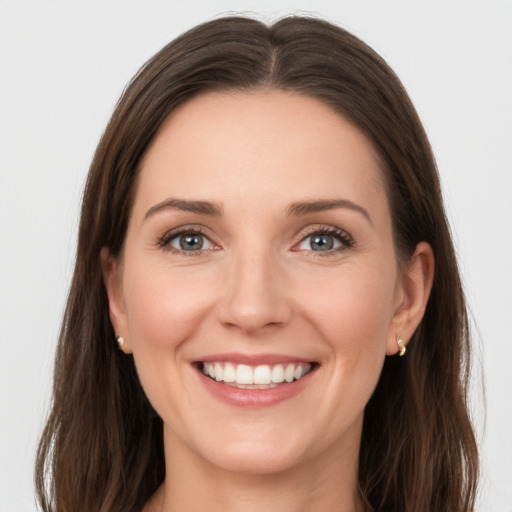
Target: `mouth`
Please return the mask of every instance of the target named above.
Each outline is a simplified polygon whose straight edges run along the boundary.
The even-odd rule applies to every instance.
[[[201,362],[197,363],[197,368],[201,372],[208,378],[212,380],[238,389],[259,390],[271,389],[293,383],[300,380],[310,373],[319,365],[314,362],[293,362],[274,364],[261,364],[257,365],[239,364],[233,362],[221,361],[212,361],[210,362]]]

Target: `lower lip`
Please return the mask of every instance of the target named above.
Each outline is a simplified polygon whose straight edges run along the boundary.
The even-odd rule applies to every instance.
[[[216,381],[198,372],[198,374],[206,388],[216,397],[229,404],[241,407],[252,407],[250,408],[271,406],[291,398],[297,395],[311,382],[312,375],[317,369],[313,369],[304,377],[291,383],[285,383],[273,388],[263,389],[242,389]]]

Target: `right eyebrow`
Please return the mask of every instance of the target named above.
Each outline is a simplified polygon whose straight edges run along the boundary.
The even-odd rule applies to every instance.
[[[193,200],[186,200],[171,198],[169,198],[151,207],[146,213],[144,217],[144,220],[158,212],[167,209],[172,209],[195,213],[200,215],[219,216],[222,214],[222,208],[212,202]]]
[[[325,200],[324,199],[309,201],[292,203],[287,210],[287,214],[297,216],[302,215],[306,215],[338,208],[343,208],[355,211],[363,215],[369,223],[373,226],[373,222],[367,210],[358,204],[346,199],[339,199]]]

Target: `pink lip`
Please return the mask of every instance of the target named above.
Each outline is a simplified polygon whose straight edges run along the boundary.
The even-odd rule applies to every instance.
[[[303,358],[294,356],[279,354],[253,354],[231,353],[220,353],[202,357],[195,362],[225,362],[223,361],[231,362],[235,364],[244,364],[252,366],[263,365],[270,365],[290,363],[308,363],[313,361]]]
[[[254,408],[270,406],[274,405],[298,395],[310,382],[316,372],[317,368],[313,368],[307,375],[298,380],[288,383],[281,384],[276,387],[267,389],[240,389],[214,380],[206,376],[201,372],[197,370],[197,374],[203,384],[212,395],[226,403],[240,407],[249,407]],[[213,359],[216,361],[223,359]],[[287,361],[291,361],[288,357]]]

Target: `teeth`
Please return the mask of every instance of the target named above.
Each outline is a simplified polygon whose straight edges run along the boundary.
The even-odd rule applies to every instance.
[[[284,371],[283,366],[279,364],[279,365],[274,366],[272,369],[271,375],[271,379],[273,383],[280,383],[284,381]]]
[[[216,380],[219,381],[223,380],[223,370],[221,365],[219,364],[221,363],[215,363],[214,369],[215,377]]]
[[[226,363],[223,370],[223,378],[222,380],[227,383],[230,383],[235,382],[236,378],[236,374],[234,365],[230,363]]]
[[[303,377],[311,370],[311,364],[307,363],[290,363],[285,366],[281,364],[273,365],[259,365],[255,367],[243,364],[236,365],[232,363],[214,362],[204,362],[202,370],[204,374],[219,382],[232,383],[236,384],[239,388],[265,389],[284,382],[290,383]]]
[[[284,379],[289,383],[293,381],[294,379],[295,370],[295,366],[290,364],[289,364],[284,372]]]
[[[241,364],[237,366],[235,376],[235,380],[237,384],[254,384],[253,376],[253,372],[251,366]]]
[[[253,376],[254,384],[271,384],[271,370],[269,366],[265,365],[262,365],[255,368]]]

